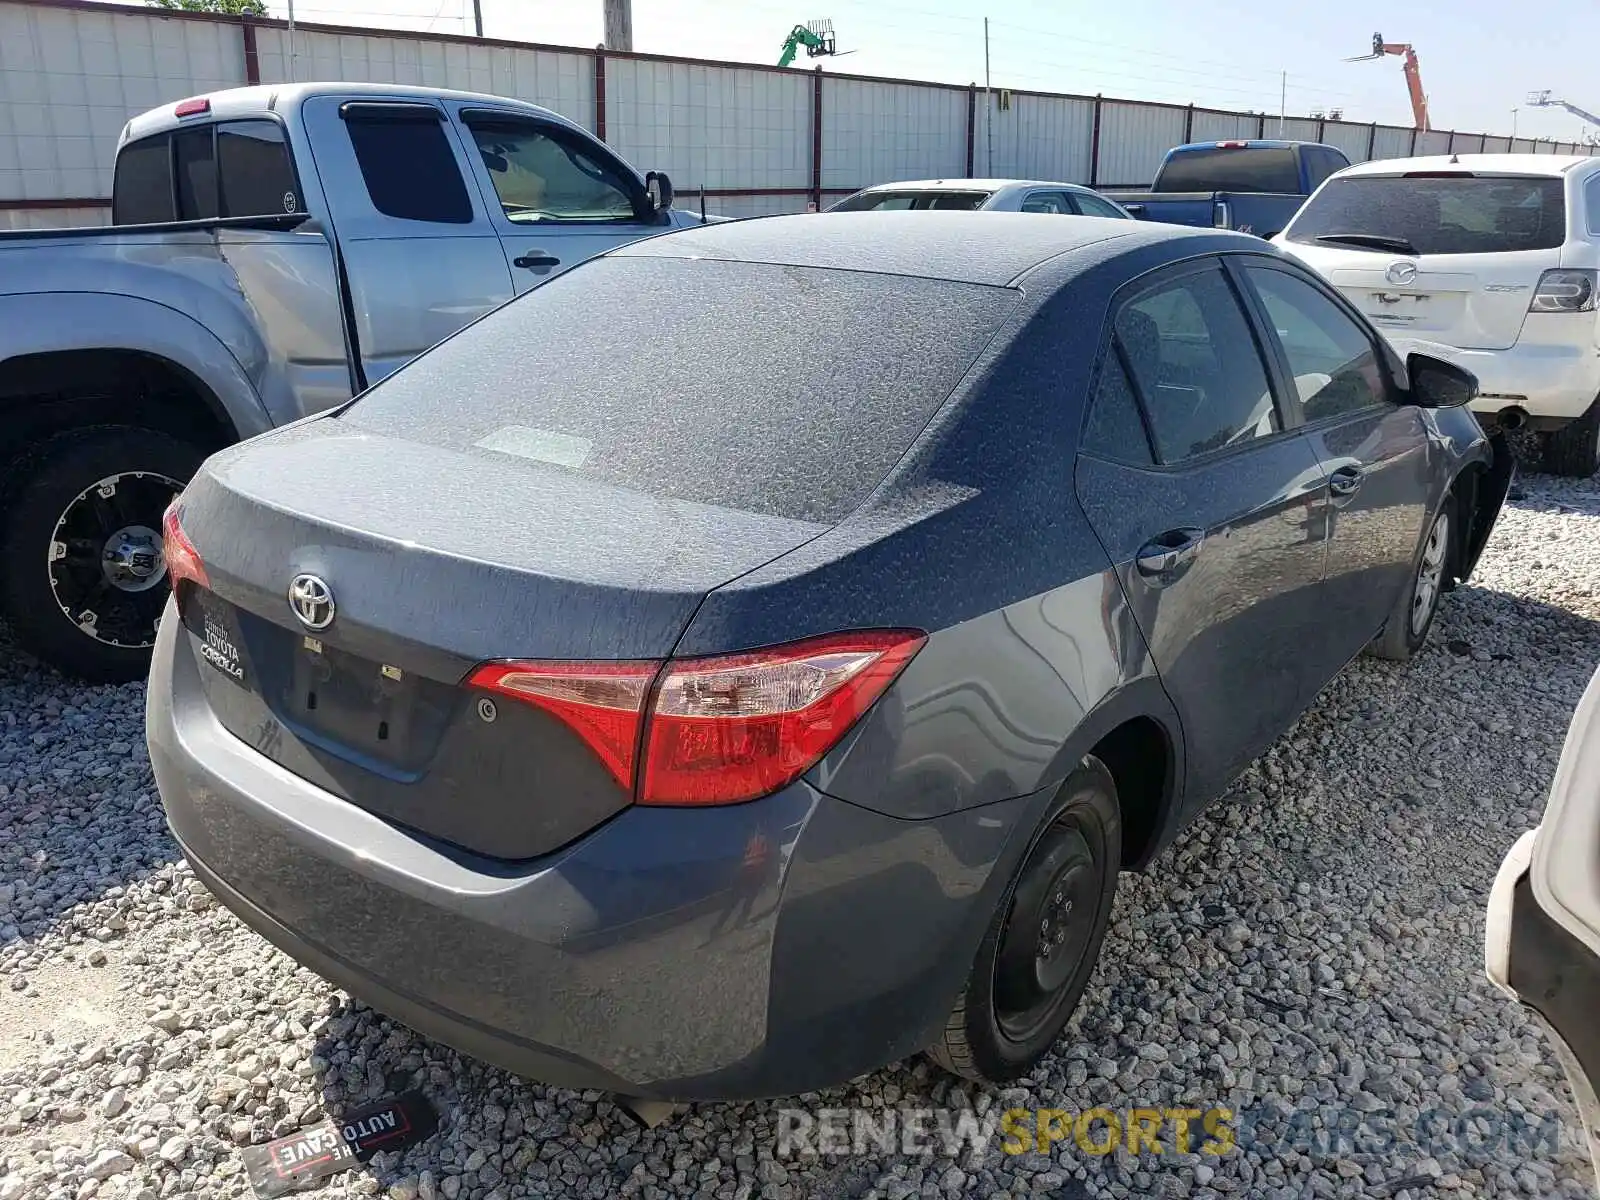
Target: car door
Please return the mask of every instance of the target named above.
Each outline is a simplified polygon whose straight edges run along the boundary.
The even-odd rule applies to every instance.
[[[1325,574],[1323,637],[1307,651],[1318,656],[1317,670],[1328,679],[1379,632],[1402,590],[1412,587],[1414,558],[1431,517],[1432,489],[1427,425],[1421,409],[1405,403],[1391,379],[1375,332],[1359,320],[1321,282],[1288,263],[1252,255],[1231,260],[1249,294],[1256,300],[1294,418],[1301,423],[1330,481],[1330,523]]]
[[[512,297],[511,278],[488,214],[462,176],[466,161],[447,126],[444,110],[432,101],[318,96],[305,101],[301,115],[333,220],[353,317],[356,350],[366,384],[374,383],[459,328]]]
[[[451,103],[472,162],[470,170],[491,216],[518,294],[618,245],[667,231],[671,227],[650,210],[643,185],[634,172],[590,136],[565,125],[482,104]]]
[[[1317,601],[1324,564],[1326,477],[1306,435],[1287,426],[1275,398],[1269,370],[1235,285],[1217,259],[1206,259],[1145,278],[1119,293],[1075,477],[1080,502],[1119,574],[1128,602],[1182,722],[1189,774],[1186,793],[1195,804],[1221,791],[1242,766],[1271,743],[1324,681],[1307,674],[1305,645],[1321,635]],[[1142,429],[1146,439],[1105,437],[1101,429]]]

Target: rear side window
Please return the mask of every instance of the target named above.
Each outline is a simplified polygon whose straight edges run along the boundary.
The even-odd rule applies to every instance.
[[[1240,303],[1220,268],[1213,267],[1181,276],[1157,286],[1122,306],[1115,319],[1115,331],[1145,405],[1161,460],[1170,464],[1272,434],[1280,428],[1266,371]]]
[[[379,213],[396,218],[439,223],[466,224],[473,220],[472,204],[442,124],[442,113],[429,105],[346,104],[342,112],[370,200]]]
[[[1103,360],[1084,434],[1083,451],[1100,457],[1133,465],[1150,465],[1154,461],[1142,418],[1125,369],[1116,348],[1112,347]]]
[[[1464,174],[1407,176],[1356,176],[1333,180],[1297,215],[1287,235],[1293,243],[1343,246],[1382,253],[1457,254],[1552,249],[1565,242],[1566,218],[1562,179]],[[1347,233],[1384,240],[1377,245],[1340,241]]]
[[[303,211],[287,144],[281,126],[271,120],[250,120],[218,124],[216,138],[216,151],[221,191],[220,208],[229,217],[270,215]]]
[[[1087,193],[1077,192],[1071,195],[1082,214],[1117,219],[1126,219],[1126,215],[1110,202]]]
[[[492,487],[495,473],[533,462],[651,495],[794,519],[831,523],[849,513],[897,462],[996,330],[1016,298],[1010,289],[911,277],[752,263],[621,255],[596,259],[529,291],[375,386],[339,418],[373,432],[485,455],[485,486]]]
[[[1293,150],[1286,147],[1214,147],[1185,151],[1170,158],[1160,172],[1154,190],[1164,192],[1214,192],[1218,191],[1280,193],[1299,193],[1299,172]]]
[[[112,219],[114,224],[149,224],[170,222],[176,219],[175,215],[169,138],[165,134],[126,144],[117,156],[113,189],[113,208]]]
[[[1074,215],[1076,210],[1063,192],[1035,192],[1028,195],[1021,204],[1021,211],[1025,212],[1055,214]]]

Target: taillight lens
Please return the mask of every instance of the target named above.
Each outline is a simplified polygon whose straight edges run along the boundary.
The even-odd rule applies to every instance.
[[[1529,312],[1554,313],[1592,312],[1596,305],[1597,271],[1588,269],[1549,269],[1541,275],[1529,307]]]
[[[468,683],[535,705],[563,721],[586,743],[624,790],[633,790],[641,719],[649,688],[660,666],[653,662],[584,663],[560,662],[490,663],[475,670]]]
[[[210,585],[204,565],[196,548],[181,525],[182,508],[180,496],[170,504],[163,515],[163,532],[162,549],[167,571],[169,585],[176,594],[181,581],[188,580],[205,588]]]
[[[801,775],[833,747],[886,689],[926,640],[922,633],[895,630],[832,635],[751,653],[669,663],[661,678],[650,717],[640,803],[692,805],[735,803],[770,793]]]
[[[589,746],[623,788],[634,793],[639,803],[659,805],[711,805],[737,803],[772,793],[810,769],[880,697],[927,639],[917,630],[872,630],[830,635],[748,653],[656,663],[511,662],[486,664],[471,675],[467,683],[538,706],[561,720]]]

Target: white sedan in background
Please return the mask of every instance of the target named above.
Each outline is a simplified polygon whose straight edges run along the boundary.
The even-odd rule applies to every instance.
[[[1537,1014],[1550,1032],[1569,1078],[1598,1177],[1600,1173],[1600,1108],[1595,1087],[1600,1081],[1600,670],[1590,683],[1570,725],[1541,826],[1522,835],[1505,858],[1492,888],[1486,922],[1486,967],[1492,983]]]
[[[1081,185],[1061,182],[959,178],[878,184],[857,192],[828,207],[824,212],[915,210],[1016,211],[1064,215],[1082,215],[1132,220],[1133,216],[1118,204]]]

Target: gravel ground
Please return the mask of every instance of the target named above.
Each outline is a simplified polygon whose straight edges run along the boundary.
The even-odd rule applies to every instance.
[[[1492,876],[1514,836],[1539,818],[1567,722],[1600,654],[1600,484],[1533,477],[1501,522],[1475,584],[1449,598],[1426,651],[1408,670],[1362,659],[1328,687],[1314,708],[1144,877],[1125,877],[1099,972],[1058,1052],[1021,1087],[997,1095],[958,1089],[923,1062],[900,1065],[790,1107],[971,1107],[991,1122],[1003,1108],[1227,1105],[1235,1114],[1239,1147],[1226,1155],[1092,1156],[1064,1141],[1051,1153],[1004,1154],[999,1140],[955,1154],[774,1157],[779,1104],[698,1105],[652,1133],[632,1129],[602,1097],[534,1086],[456,1055],[357,1005],[260,941],[210,898],[168,840],[142,746],[142,687],[83,688],[26,665],[0,645],[0,1199],[246,1195],[239,1148],[417,1083],[447,1116],[428,1142],[329,1181],[325,1193],[508,1200],[521,1195],[750,1197],[999,1195],[1273,1197],[1592,1196],[1567,1087],[1539,1030],[1482,979],[1482,914]],[[1508,1138],[1498,1124],[1520,1113],[1558,1116],[1567,1134]],[[1357,1145],[1328,1144],[1306,1121],[1364,1120]]]

